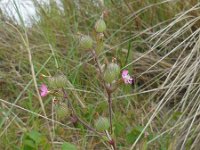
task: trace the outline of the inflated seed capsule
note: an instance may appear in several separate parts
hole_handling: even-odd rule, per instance
[[[56,109],[56,113],[59,119],[61,120],[68,116],[69,116],[69,110],[67,104],[60,102],[62,103],[56,104],[55,111]]]
[[[58,75],[53,77],[48,78],[49,86],[52,88],[62,88],[66,86],[67,84],[67,80],[66,76],[62,75]]]
[[[104,32],[106,29],[106,23],[105,22],[102,18],[98,20],[95,24],[95,28],[96,32]]]
[[[108,83],[112,83],[113,81],[118,79],[120,72],[120,66],[119,68],[118,64],[114,63],[109,63],[104,72],[104,80]]]
[[[87,35],[85,35],[81,37],[80,42],[80,47],[85,50],[90,50],[91,49],[93,45],[93,41],[91,37]]]
[[[99,117],[95,122],[95,128],[98,129],[96,130],[101,132],[107,130],[108,130],[110,126],[109,121],[106,117]]]

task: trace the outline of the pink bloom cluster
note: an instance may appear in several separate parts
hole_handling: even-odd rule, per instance
[[[49,92],[47,86],[44,84],[42,84],[40,88],[40,93],[41,97],[43,97],[47,96],[48,92]]]
[[[122,73],[122,78],[125,84],[132,84],[134,81],[132,77],[128,74],[128,70],[123,70]]]

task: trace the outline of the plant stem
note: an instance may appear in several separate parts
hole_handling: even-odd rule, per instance
[[[76,117],[79,122],[83,125],[89,130],[92,131],[101,137],[103,137],[103,135],[102,134],[98,132],[92,127],[87,123],[80,118],[77,114],[74,108],[73,107],[73,106],[69,100],[66,92],[63,87],[62,89],[63,93],[63,97],[68,104],[68,107],[70,107],[73,113],[74,117]]]
[[[107,93],[108,99],[109,114],[110,130],[110,132],[111,136],[113,132],[112,121],[112,93],[117,89],[117,85],[120,84],[120,80],[119,83],[116,84],[114,88],[110,86],[107,86],[104,80],[102,74],[103,76],[103,70],[102,72],[101,66],[98,60],[98,58],[95,51],[93,50],[92,49],[92,53],[98,68],[99,69],[100,77],[103,83],[103,85]],[[116,145],[115,141],[111,138],[111,143],[110,143],[112,148],[115,150],[117,149],[116,146]]]
[[[112,93],[108,92],[108,99],[109,109],[109,113],[110,127],[110,133],[112,136],[112,101],[111,94]]]
[[[93,49],[92,52],[93,56],[98,68],[100,75],[100,77],[103,83],[103,85],[106,90],[107,91],[108,91],[108,87],[107,87],[105,82],[102,76],[103,72],[101,68],[101,64],[99,63],[98,58],[95,51]]]
[[[92,53],[94,57],[96,63],[99,70],[101,79],[103,83],[103,85],[107,93],[108,97],[108,101],[109,107],[108,105],[109,109],[109,113],[110,127],[110,132],[112,135],[112,101],[111,97],[112,93],[111,87],[108,87],[105,82],[102,76],[103,72],[101,68],[101,66],[98,60],[98,58],[95,51],[93,50],[92,49]]]
[[[115,143],[115,142],[112,138],[108,131],[106,129],[105,133],[106,132],[107,137],[109,140],[109,144],[110,144],[112,149],[115,150],[117,150]]]

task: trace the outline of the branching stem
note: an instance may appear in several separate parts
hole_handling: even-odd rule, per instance
[[[74,118],[75,116],[77,120],[89,130],[92,131],[98,135],[98,136],[103,137],[103,134],[102,134],[97,131],[87,123],[80,118],[77,114],[74,108],[73,107],[73,106],[68,98],[67,94],[64,88],[62,88],[63,96],[63,97],[68,104],[68,108],[69,106],[72,111],[73,115]]]
[[[109,113],[110,127],[110,132],[112,135],[112,101],[111,96],[113,91],[112,90],[110,86],[107,86],[104,80],[102,74],[103,76],[103,70],[102,72],[101,66],[98,60],[98,58],[95,51],[93,49],[92,53],[96,63],[99,70],[100,76],[103,83],[103,85],[107,93],[108,97]]]

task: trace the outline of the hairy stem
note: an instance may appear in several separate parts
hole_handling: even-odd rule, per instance
[[[107,93],[108,97],[108,101],[109,107],[108,105],[109,109],[109,113],[110,127],[110,132],[112,135],[112,99],[111,98],[112,92],[111,88],[107,86],[104,80],[102,74],[103,76],[103,70],[102,72],[101,66],[98,60],[98,58],[95,51],[93,50],[92,52],[96,63],[99,70],[101,79],[102,79],[103,85]]]
[[[104,80],[102,74],[103,76],[103,72],[101,68],[101,64],[99,63],[98,58],[95,51],[93,49],[92,53],[95,61],[99,70],[101,81],[102,79],[103,85],[107,93],[108,99],[108,104],[109,114],[110,130],[110,132],[111,136],[113,131],[112,122],[112,92],[114,92],[117,88],[117,84],[114,88],[110,86],[107,86]],[[110,140],[113,142],[110,143],[112,148],[115,150],[116,150],[116,144],[114,140]],[[121,82],[117,83],[118,84]]]
[[[108,92],[108,98],[109,110],[109,114],[110,128],[110,134],[112,134],[112,101],[111,94],[112,93]]]
[[[77,114],[74,108],[73,107],[73,106],[69,100],[66,92],[63,87],[62,89],[63,93],[63,97],[68,104],[68,105],[71,109],[73,113],[73,116],[76,117],[77,120],[89,130],[92,131],[98,135],[98,136],[103,137],[103,135],[102,134],[98,132],[92,127],[87,123],[80,118]]]
[[[115,142],[112,138],[108,131],[107,130],[105,131],[108,139],[109,139],[109,143],[111,146],[112,150],[117,150]]]
[[[107,87],[102,75],[103,75],[103,72],[101,68],[101,64],[99,63],[98,58],[95,51],[93,49],[92,52],[93,56],[98,68],[100,75],[100,77],[103,83],[103,85],[106,90],[107,91],[108,91],[108,87]]]

